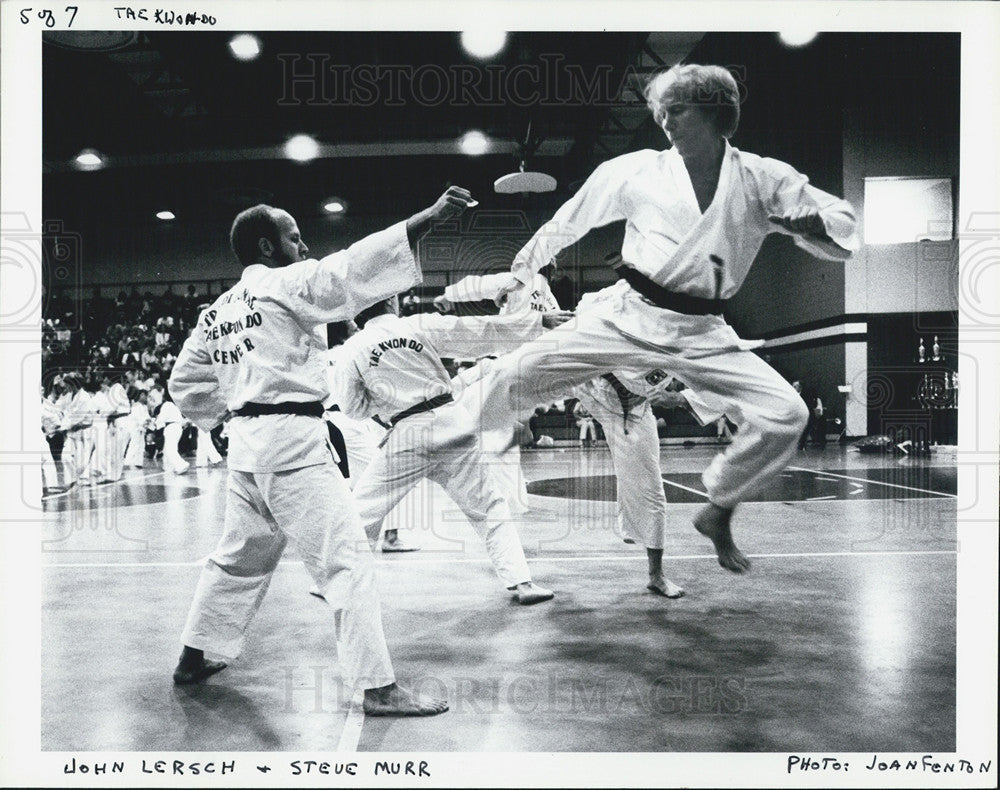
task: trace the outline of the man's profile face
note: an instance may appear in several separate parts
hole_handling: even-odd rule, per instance
[[[278,243],[272,254],[272,258],[277,266],[283,266],[306,259],[309,249],[302,240],[300,232],[294,219],[288,214],[284,212],[278,212],[275,216],[275,222],[278,233]]]

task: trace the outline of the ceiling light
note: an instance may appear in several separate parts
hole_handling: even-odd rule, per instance
[[[460,139],[460,147],[463,153],[472,156],[480,155],[486,152],[489,146],[489,142],[485,135],[479,131],[469,131]]]
[[[167,210],[156,212],[156,217],[161,220],[167,221],[172,220],[176,218],[172,211]]]
[[[781,42],[787,46],[792,47],[801,47],[806,45],[813,41],[818,35],[818,31],[806,26],[793,26],[778,32],[778,36]]]
[[[229,42],[229,48],[232,54],[236,59],[246,61],[253,60],[259,56],[261,51],[260,41],[255,35],[243,33],[235,36]]]
[[[325,211],[332,214],[341,213],[345,211],[345,206],[340,200],[332,200],[326,203],[325,203],[323,207]]]
[[[297,135],[288,140],[285,145],[284,150],[287,157],[294,160],[304,162],[314,159],[319,154],[319,145],[313,138],[307,135]]]
[[[502,50],[506,41],[506,32],[501,30],[485,29],[474,29],[461,32],[461,44],[469,55],[480,59],[492,57]]]
[[[104,162],[103,158],[93,149],[84,149],[75,159],[76,163],[81,167],[87,169],[93,169],[101,167]]]

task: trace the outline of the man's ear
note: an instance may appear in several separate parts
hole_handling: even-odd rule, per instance
[[[275,248],[274,244],[268,239],[262,236],[258,241],[258,247],[261,254],[262,255],[269,258],[273,256]]]

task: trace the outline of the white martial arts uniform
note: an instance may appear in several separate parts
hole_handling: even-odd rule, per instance
[[[221,462],[222,457],[215,446],[209,431],[199,428],[197,436],[196,453],[196,458],[195,465],[198,467],[204,467]]]
[[[129,441],[124,460],[125,465],[132,467],[142,467],[144,463],[146,424],[150,418],[149,411],[146,405],[137,401],[132,403],[129,415],[124,421],[129,434]]]
[[[43,433],[47,438],[52,436],[59,431],[62,418],[62,413],[53,400],[43,395],[41,399],[41,425]],[[43,489],[47,489],[60,484],[59,466],[52,455],[51,449],[47,448],[42,457],[42,473]]]
[[[91,408],[93,415],[91,427],[91,440],[93,447],[90,464],[87,470],[87,475],[94,481],[102,480],[107,477],[106,473],[109,456],[109,442],[108,419],[112,410],[112,405],[106,391],[100,390],[92,395]]]
[[[117,382],[110,385],[107,391],[99,392],[100,406],[96,410],[94,425],[101,430],[95,440],[94,456],[99,459],[100,476],[104,480],[119,481],[123,475],[124,458],[129,441],[129,434],[126,419],[131,411],[125,388]],[[95,403],[99,400],[95,396]]]
[[[738,291],[766,235],[774,231],[794,236],[795,243],[819,257],[840,259],[858,247],[851,205],[809,185],[807,178],[782,162],[741,152],[726,143],[716,194],[705,212],[701,212],[682,157],[674,150],[633,152],[603,163],[515,257],[512,274],[523,282],[591,229],[618,220],[627,220],[621,258],[660,287],[679,294],[707,299],[727,299]],[[803,402],[787,382],[749,349],[720,315],[694,315],[661,308],[639,294],[623,280],[595,294],[587,294],[576,309],[576,320],[498,360],[492,367],[483,417],[497,424],[510,420],[511,411],[526,413],[536,403],[609,371],[622,371],[655,384],[671,374],[702,395],[718,398],[727,414],[742,413],[745,419],[734,442],[709,465],[702,478],[713,504],[733,508],[754,487],[784,467],[792,455],[807,416]],[[817,209],[834,244],[789,233],[768,219],[800,206]]]
[[[462,510],[484,542],[497,575],[508,589],[531,578],[508,506],[482,458],[475,419],[459,399],[404,418],[396,424],[354,488],[363,527],[373,544],[378,539],[385,517],[415,485],[425,477],[440,484]],[[370,319],[363,330],[346,341],[334,371],[334,398],[346,415],[360,420],[377,414],[386,424],[403,411],[434,398],[452,395],[452,383],[441,361],[442,355],[469,359],[500,349],[509,349],[538,335],[542,329],[542,315],[467,317],[421,314],[406,318],[385,314]]]
[[[164,440],[163,449],[163,466],[165,471],[180,475],[188,471],[190,464],[179,454],[178,445],[182,435],[185,421],[176,404],[168,400],[162,404],[156,419],[157,427],[162,428]]]
[[[618,530],[621,535],[652,549],[663,549],[666,506],[659,456],[659,441],[654,417],[648,401],[634,391],[649,392],[670,382],[670,377],[652,386],[644,381],[636,381],[621,373],[621,378],[629,382],[632,388],[621,394],[605,378],[597,378],[573,389],[572,394],[602,424],[617,478]],[[526,289],[515,291],[503,307],[516,311],[528,308],[546,313],[560,308],[551,291],[547,279],[536,273]],[[456,302],[464,297],[477,300],[495,298],[502,289],[511,285],[514,276],[508,273],[460,281],[463,289],[448,297]],[[475,388],[494,361],[487,360],[459,375],[455,380],[470,388],[466,400],[474,401],[482,396]],[[508,501],[519,493],[508,480],[501,478]],[[505,429],[485,432],[490,435]]]
[[[574,413],[579,429],[579,440],[582,444],[588,439],[593,442],[596,441],[596,426],[594,416],[583,406],[582,402],[578,402],[574,408]]]
[[[527,487],[521,467],[520,443],[518,439],[518,426],[514,424],[487,429],[480,427],[481,448],[499,488],[505,497],[513,515],[522,515],[530,511],[527,502]],[[553,294],[545,276],[535,273],[526,288],[515,291],[500,307],[500,315],[515,315],[528,311],[544,313],[557,311],[561,309]],[[452,302],[493,300],[513,282],[512,274],[506,273],[468,276],[445,288],[444,297]],[[453,382],[457,396],[470,383],[480,378],[483,373],[482,363],[459,373]],[[467,398],[479,397],[470,392]],[[478,415],[478,408],[473,409]]]
[[[93,450],[93,438],[91,428],[94,416],[92,409],[92,395],[81,388],[68,399],[63,409],[62,429],[66,431],[66,440],[64,446],[64,465],[71,470],[72,475],[69,482],[85,483],[90,466],[90,461]],[[71,460],[67,463],[66,458],[67,450]]]
[[[184,645],[232,657],[240,653],[247,627],[259,607],[288,539],[295,543],[306,568],[334,612],[338,657],[345,683],[356,688],[376,688],[395,682],[383,631],[372,556],[345,481],[335,465],[323,419],[291,413],[229,419],[228,492],[224,530],[218,547],[205,564],[182,636]],[[367,306],[418,284],[421,277],[402,222],[321,260],[309,260],[274,269],[257,264],[245,267],[241,280],[204,311],[181,352],[170,378],[170,391],[186,416],[206,431],[249,402],[267,404],[322,401],[328,397],[325,323],[349,319]]]

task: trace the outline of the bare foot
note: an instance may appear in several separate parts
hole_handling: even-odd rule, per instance
[[[651,575],[647,585],[647,589],[658,595],[673,599],[683,597],[685,593],[684,589],[667,579],[661,575]]]
[[[732,510],[722,508],[712,503],[708,503],[696,517],[694,523],[695,528],[713,542],[717,554],[719,565],[735,573],[744,573],[750,569],[750,561],[736,546],[733,540],[730,527],[730,521]]]
[[[448,705],[446,701],[422,696],[399,686],[394,683],[380,688],[366,689],[364,694],[363,709],[364,713],[369,716],[430,716],[439,714],[448,710]]]
[[[517,602],[522,605],[530,605],[550,600],[554,597],[554,593],[550,590],[540,587],[529,581],[518,584],[514,589]]]

